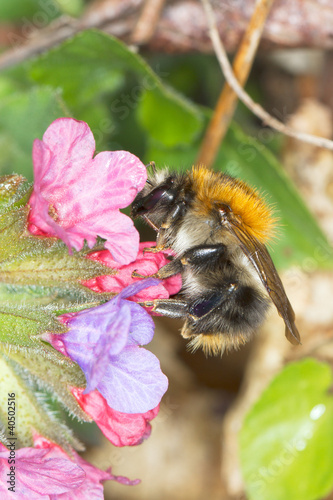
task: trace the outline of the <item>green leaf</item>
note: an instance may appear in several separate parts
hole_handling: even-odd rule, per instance
[[[18,304],[23,304],[28,307],[33,306],[48,306],[48,311],[58,316],[59,315],[71,312],[76,312],[85,309],[95,307],[112,298],[113,294],[98,294],[89,290],[87,287],[78,285],[74,286],[63,283],[60,285],[46,286],[29,284],[21,285],[6,283],[0,283],[0,304],[6,304],[14,307]]]
[[[94,260],[83,258],[80,252],[74,252],[70,256],[67,247],[63,242],[50,239],[40,239],[28,236],[25,238],[21,238],[22,244],[19,252],[12,253],[13,256],[2,263],[0,270],[0,281],[7,283],[24,285],[25,284],[43,286],[58,286],[56,287],[74,285],[84,280],[88,280],[97,276],[114,274],[113,270]]]
[[[4,212],[12,206],[19,207],[27,203],[28,199],[27,196],[30,192],[30,186],[23,177],[15,175],[9,175],[7,176],[0,177],[0,214]]]
[[[31,158],[33,140],[37,137],[41,139],[43,134],[52,121],[61,116],[67,114],[66,109],[62,103],[59,90],[53,90],[49,88],[35,88],[22,92],[15,93],[2,99],[0,105],[0,174],[10,174],[14,171],[23,175],[28,179],[32,181],[32,156]]]
[[[176,99],[176,94],[171,92],[167,92],[165,87],[164,93],[162,90],[156,91],[146,91],[143,95],[138,110],[138,119],[151,138],[159,142],[168,147],[173,147],[181,144],[185,145],[194,141],[201,130],[202,126],[202,117],[200,113],[196,111],[194,107],[189,106],[187,101],[179,96]]]
[[[120,41],[97,31],[92,30],[84,32],[65,42],[55,49],[45,54],[32,63],[30,69],[30,75],[33,80],[40,83],[63,88],[63,97],[78,117],[82,119],[83,109],[86,118],[93,118],[89,123],[93,131],[103,134],[112,128],[113,119],[122,121],[127,116],[132,113],[133,109],[139,108],[139,119],[145,130],[167,145],[186,143],[196,137],[201,129],[201,115],[191,103],[171,89],[163,85],[158,77],[140,57],[132,52]],[[126,77],[131,74],[136,75],[136,81],[130,90],[123,92],[111,102],[112,115],[103,119],[101,115],[98,120],[87,111],[86,105],[91,106],[94,101],[98,103],[105,92],[116,92],[124,83]],[[151,109],[161,109],[151,121]]]
[[[9,358],[5,353],[0,352],[0,418],[2,426],[7,430],[10,428],[8,421],[8,395],[13,394],[16,410],[15,412],[16,418],[14,430],[11,430],[17,440],[17,448],[24,446],[33,446],[33,433],[36,432],[50,440],[55,442],[69,452],[71,449],[70,445],[76,447],[80,447],[80,443],[73,437],[71,431],[63,424],[58,420],[54,414],[43,401],[41,393],[37,394],[38,388],[31,377],[27,377],[27,372],[17,363]],[[6,433],[9,442],[13,438],[13,434]]]
[[[172,148],[165,146],[152,138],[149,138],[148,145],[145,155],[144,160],[146,164],[153,160],[156,164],[157,168],[161,168],[166,166],[175,171],[185,171],[189,169],[194,165],[199,149],[199,142],[196,141],[195,143],[186,145],[179,145]]]
[[[13,93],[14,87],[13,83],[10,78],[6,77],[5,76],[1,74],[0,77],[0,97],[1,101],[8,96],[9,96]]]
[[[15,361],[19,365],[29,372],[30,376],[34,378],[40,384],[42,383],[44,388],[60,401],[70,414],[74,415],[79,419],[85,421],[89,420],[70,391],[68,386],[76,387],[80,387],[84,388],[86,384],[85,376],[79,366],[68,358],[62,356],[58,359],[47,357],[39,349],[29,348],[28,352],[23,350],[7,353],[11,360]]]
[[[82,12],[84,5],[84,0],[54,0],[54,2],[58,8],[61,12],[68,15],[69,16],[77,16]]]
[[[0,17],[2,21],[9,21],[18,20],[26,24],[26,29],[28,28],[27,19],[31,17],[35,14],[40,10],[39,1],[37,0],[12,0],[9,2],[0,2]],[[29,24],[30,30],[34,29],[33,28],[33,23]],[[50,4],[53,4],[52,0],[50,0]]]
[[[15,345],[22,347],[42,347],[42,343],[37,336],[46,331],[59,334],[67,331],[66,326],[59,322],[54,314],[45,307],[40,305],[36,307],[32,305],[24,304],[6,304],[4,303],[0,305],[0,343]]]
[[[122,72],[116,67],[110,67],[111,59],[111,54],[107,54],[107,48],[100,43],[99,37],[94,38],[92,33],[84,32],[65,42],[51,51],[45,54],[31,64],[31,68],[30,75],[35,81],[55,88],[59,87],[63,89],[63,98],[70,103],[72,108],[76,109],[84,102],[91,101],[102,92],[112,91],[118,88],[123,82]]]
[[[299,500],[314,500],[322,498],[332,490],[333,486],[332,464],[333,460],[333,400],[328,391],[332,383],[332,374],[330,366],[310,358],[286,366],[265,391],[246,417],[240,435],[240,453],[243,473],[249,500],[284,500],[288,499]]]
[[[42,85],[52,86],[54,89],[61,88],[63,97],[68,106],[78,119],[86,120],[94,133],[99,147],[101,141],[98,136],[103,137],[114,125],[105,100],[105,94],[110,94],[119,88],[124,83],[124,64],[120,57],[120,66],[115,59],[113,52],[114,46],[116,54],[122,47],[121,43],[101,33],[93,31],[85,31],[70,39],[28,64],[30,78]]]
[[[28,38],[34,31],[45,27],[54,19],[62,13],[74,16],[79,14],[82,9],[82,0],[11,0],[0,2],[0,18],[2,21],[19,21],[21,25],[22,37]],[[15,41],[14,33],[9,33],[8,38],[11,43]]]

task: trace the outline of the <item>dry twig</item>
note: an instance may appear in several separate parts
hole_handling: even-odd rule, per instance
[[[166,0],[146,0],[143,7],[140,17],[135,27],[134,31],[132,35],[132,43],[137,44],[143,44],[148,42],[152,37],[156,29],[157,23],[160,16]]]
[[[219,97],[213,116],[207,129],[202,143],[197,162],[199,164],[204,164],[208,167],[211,167],[215,160],[220,145],[223,139],[235,110],[237,103],[237,95],[231,86],[226,83],[223,88]],[[249,75],[258,46],[262,34],[266,19],[274,0],[258,0],[255,5],[255,9],[248,25],[240,46],[234,60],[233,69],[234,74],[241,86],[244,86]]]
[[[292,128],[285,125],[281,122],[273,117],[267,112],[257,103],[255,103],[249,95],[245,91],[239,83],[233,72],[225,50],[217,29],[212,8],[209,0],[201,0],[205,9],[211,40],[217,57],[223,73],[227,82],[233,89],[241,101],[258,117],[266,124],[272,128],[286,135],[311,144],[331,150],[333,150],[333,141],[320,137],[300,132]]]

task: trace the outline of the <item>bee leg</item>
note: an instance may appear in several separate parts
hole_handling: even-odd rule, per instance
[[[152,247],[146,247],[143,249],[143,253],[147,253],[145,252],[152,253],[157,253],[164,250],[164,247],[156,246]]]
[[[182,272],[187,266],[195,269],[196,265],[201,270],[204,266],[211,267],[224,256],[225,259],[226,247],[222,244],[208,246],[204,245],[196,246],[185,252],[182,256],[175,258],[170,262],[161,268],[155,276],[161,279],[165,279]]]
[[[161,268],[154,276],[161,279],[165,279],[182,272],[187,266],[193,268],[197,267],[202,270],[204,266],[210,267],[215,265],[215,263],[223,257],[225,257],[226,249],[225,245],[221,244],[217,245],[209,245],[211,246],[203,245],[194,247],[187,251],[180,257],[175,258],[170,262]]]
[[[143,275],[135,271],[133,271],[131,275],[132,278],[140,278],[144,279],[149,278],[155,278],[156,276],[155,274],[151,275]]]
[[[190,301],[183,299],[156,299],[151,301],[147,301],[139,304],[148,307],[153,307],[153,312],[155,312],[171,318],[188,318],[194,323],[199,321],[225,300],[224,296],[221,293],[217,292],[214,294],[210,294],[209,296]]]
[[[156,240],[156,246],[152,247],[144,248],[143,252],[145,253],[146,252],[156,253],[160,251],[162,251],[166,248],[165,244],[165,240],[164,233],[165,235],[165,230],[164,228],[160,228],[158,231],[157,237]]]
[[[176,258],[170,262],[162,267],[155,276],[161,279],[165,279],[175,275],[182,272],[183,270],[183,266],[182,261],[180,258]]]
[[[226,245],[222,244],[216,244],[214,245],[200,245],[193,247],[187,251],[182,255],[181,259],[183,266],[187,265],[193,268],[197,267],[201,270],[206,267],[214,267],[218,262],[223,260],[227,260],[227,249]]]
[[[147,307],[153,307],[152,311],[163,315],[172,318],[186,318],[188,314],[188,305],[185,300],[175,299],[155,299],[157,300],[143,302],[138,304]]]
[[[180,257],[176,258],[161,268],[156,274],[149,276],[161,279],[165,279],[182,272],[187,265],[195,270],[196,266],[200,270],[207,268],[214,267],[219,260],[226,259],[226,246],[222,244],[217,244],[215,245],[200,245],[193,247],[187,251]],[[144,249],[144,251],[148,250],[150,252],[158,252],[160,247],[153,247],[149,249]],[[131,276],[135,277],[144,277],[134,272]]]
[[[146,276],[145,276],[138,274],[135,270],[132,274],[132,277],[146,278],[149,277],[161,279],[165,279],[181,272],[182,272],[183,268],[183,263],[182,265],[181,259],[177,258],[175,259],[164,266],[156,273],[152,275]]]
[[[166,245],[166,236],[165,238],[167,227],[162,226],[158,231],[156,239],[156,246],[161,249],[165,249]]]

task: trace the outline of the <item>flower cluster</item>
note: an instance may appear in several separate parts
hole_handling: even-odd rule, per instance
[[[148,276],[156,273],[167,261],[166,256],[160,253],[146,253],[142,250],[147,244],[139,244],[139,236],[131,219],[119,211],[131,203],[146,181],[146,168],[137,157],[125,151],[103,152],[93,157],[95,149],[94,138],[87,124],[68,118],[61,118],[50,124],[41,141],[36,139],[33,146],[34,184],[29,203],[28,230],[37,237],[55,237],[64,241],[70,252],[81,250],[85,242],[92,251],[85,257],[110,267],[110,274],[83,281],[82,285],[97,293],[113,293],[114,297],[98,306],[57,317],[67,327],[67,332],[60,334],[45,332],[42,337],[58,351],[78,364],[85,375],[87,383],[86,388],[70,387],[70,391],[86,415],[95,421],[107,438],[116,446],[137,445],[150,434],[150,421],[157,415],[160,401],[167,388],[168,382],[160,367],[158,359],[149,351],[141,347],[152,341],[154,326],[151,316],[138,302],[166,297],[179,291],[181,284],[179,276],[163,281],[151,278],[143,280],[131,277],[134,270]],[[35,492],[34,498],[86,498],[87,493],[94,498],[102,498],[101,482],[110,479],[129,484],[134,483],[125,478],[112,476],[111,472],[103,472],[89,465],[74,452],[70,458],[59,446],[38,435],[34,441],[34,448],[24,448],[18,451],[17,458],[20,468],[17,488],[20,498],[29,498],[29,491]],[[105,239],[104,250],[93,251],[98,236]],[[4,460],[6,449],[1,448],[0,461]],[[7,473],[4,466],[2,474]]]

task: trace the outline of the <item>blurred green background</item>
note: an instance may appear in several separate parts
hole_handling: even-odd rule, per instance
[[[201,54],[173,55],[150,53],[137,54],[117,39],[95,30],[80,33],[40,55],[2,70],[0,74],[0,174],[20,173],[33,182],[33,169],[31,155],[33,139],[42,137],[46,129],[54,119],[64,116],[86,121],[94,133],[97,151],[124,149],[136,154],[143,162],[155,161],[157,167],[169,166],[174,169],[188,169],[195,163],[202,138],[223,83],[221,72],[214,56]],[[255,500],[314,500],[328,493],[333,488],[333,448],[332,401],[326,390],[331,384],[331,371],[328,365],[310,360],[288,366],[272,384],[249,414],[241,434],[241,457],[248,498]],[[278,159],[285,142],[283,137],[267,129],[240,104],[234,119],[220,149],[214,168],[243,179],[263,193],[275,209],[280,221],[279,235],[270,245],[276,267],[281,270],[303,265],[308,258],[319,269],[332,269],[333,252],[324,234]],[[80,16],[86,4],[79,0],[49,0],[41,10],[40,2],[33,0],[13,0],[0,3],[0,20],[3,26],[9,26],[7,35],[15,42],[20,42],[20,35],[11,27],[23,20],[28,31],[30,21],[42,12],[50,23],[62,15]],[[247,85],[248,92],[257,100],[263,101],[261,66],[259,61]],[[307,435],[300,438],[306,441],[302,450],[302,443],[291,449],[289,457],[285,452],[295,435],[309,423],[313,425]],[[268,476],[261,473],[282,457],[286,457],[281,470]],[[242,374],[238,378],[231,392],[238,390]],[[311,413],[313,408],[321,409],[322,415]],[[212,378],[221,376],[215,362],[216,371]],[[4,43],[3,52],[9,49]],[[152,233],[145,236],[153,239]]]

